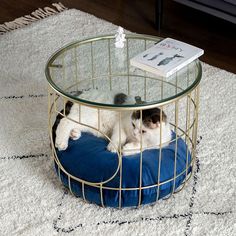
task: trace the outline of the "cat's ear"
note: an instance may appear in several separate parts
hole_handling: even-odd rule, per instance
[[[152,122],[155,124],[160,123],[161,115],[159,112],[154,114],[150,117],[152,118]],[[162,121],[165,122],[166,122],[167,117],[164,111],[162,111]]]
[[[140,118],[140,111],[138,110],[139,111],[135,111],[131,114],[133,115],[131,116],[133,120],[141,119]]]
[[[159,114],[155,114],[151,116],[152,123],[156,124],[160,123],[160,115]]]

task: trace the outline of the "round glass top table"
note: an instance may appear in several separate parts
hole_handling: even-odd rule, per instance
[[[126,40],[124,48],[116,48],[114,35],[103,36],[74,42],[57,51],[49,60],[46,67],[46,76],[51,87],[63,96],[79,102],[93,106],[119,108],[151,107],[157,104],[161,105],[174,100],[193,90],[200,83],[202,71],[200,62],[196,60],[186,66],[170,77],[166,78],[149,73],[134,67],[130,65],[130,59],[136,55],[151,47],[162,39],[154,36],[138,35],[126,35]],[[87,91],[94,89],[106,94],[109,91],[118,91],[132,96],[141,98],[146,103],[141,103],[117,105],[107,102],[99,103],[93,97],[84,99],[78,95],[84,91]]]
[[[202,75],[200,60],[195,60],[168,78],[161,77],[136,68],[130,65],[130,59],[136,55],[151,47],[162,39],[154,36],[127,34],[124,48],[115,48],[115,35],[102,36],[74,42],[60,49],[52,55],[46,66],[46,75],[49,86],[49,129],[52,152],[57,174],[62,182],[74,195],[103,206],[121,207],[130,206],[138,206],[156,201],[162,198],[168,198],[173,194],[182,190],[192,174],[196,155],[199,97],[199,85]],[[145,133],[140,127],[139,131],[141,138],[134,141],[137,149],[132,157],[123,153],[124,144],[129,143],[129,139],[122,141],[123,134],[121,130],[122,117],[129,115],[140,114],[140,126],[143,127],[142,114],[155,111],[159,116],[159,121],[151,128],[160,127],[151,140],[159,140],[157,144],[147,149],[143,148],[142,137]],[[108,144],[112,145],[113,129],[117,123],[119,127],[114,153],[109,149]],[[162,141],[163,123],[168,124],[171,138],[166,143]],[[121,102],[115,104],[115,100],[110,98],[118,93],[124,94],[132,99]],[[59,134],[64,137],[57,140]],[[77,133],[81,132],[79,136],[73,136]],[[130,180],[135,180],[134,182],[127,184]]]

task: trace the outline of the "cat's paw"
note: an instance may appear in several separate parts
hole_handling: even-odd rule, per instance
[[[56,148],[60,151],[66,150],[68,146],[68,141],[66,142],[67,141],[62,141],[56,140],[55,145]]]
[[[63,133],[62,132],[58,132],[58,129],[56,133],[55,146],[59,151],[66,150],[68,146],[68,141],[69,137]]]
[[[124,145],[123,148],[122,154],[125,156],[133,155],[139,153],[140,151],[138,148],[139,146],[135,144],[131,143],[128,143]]]
[[[115,145],[110,142],[107,147],[107,150],[114,153],[118,152],[118,149],[114,146]]]
[[[70,137],[74,140],[76,140],[80,138],[81,136],[81,131],[77,128],[75,128],[71,130]]]

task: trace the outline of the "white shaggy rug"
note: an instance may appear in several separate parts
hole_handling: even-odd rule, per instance
[[[75,198],[61,185],[54,171],[53,163],[50,157],[50,152],[47,128],[47,85],[44,73],[44,69],[47,59],[55,50],[71,41],[101,34],[114,33],[117,27],[107,22],[77,10],[68,10],[57,15],[44,19],[24,28],[13,31],[0,36],[0,171],[0,235],[42,235],[46,236],[59,235],[182,235],[198,235],[231,236],[236,235],[236,227],[235,223],[236,215],[236,195],[235,191],[236,183],[236,75],[203,63],[203,78],[201,84],[201,103],[199,127],[199,137],[197,167],[193,177],[185,189],[168,200],[159,202],[153,206],[146,206],[139,209],[104,209]]]

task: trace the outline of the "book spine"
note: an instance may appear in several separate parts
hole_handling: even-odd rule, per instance
[[[152,74],[164,77],[166,77],[166,73],[165,73],[162,71],[158,70],[155,68],[149,67],[151,66],[145,66],[147,65],[143,64],[131,59],[130,61],[130,65],[138,68],[145,71],[152,73]]]

